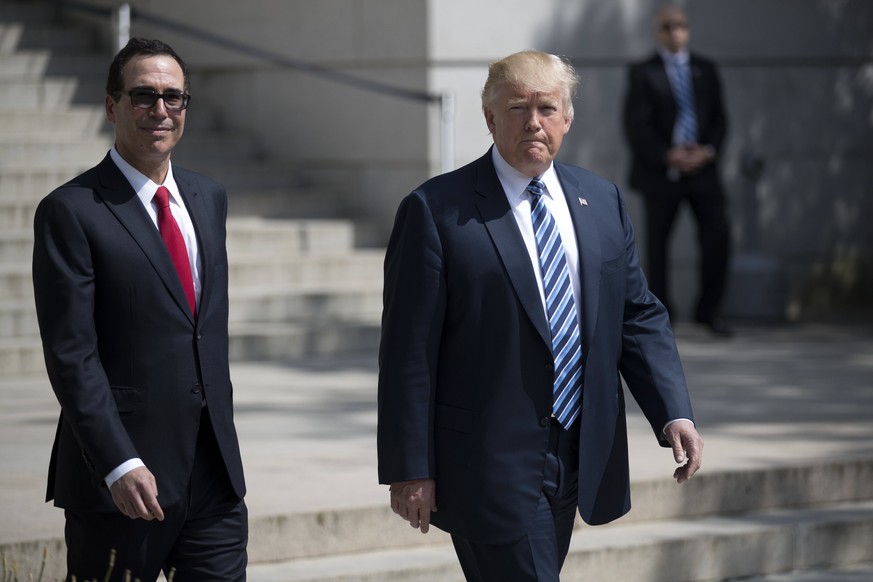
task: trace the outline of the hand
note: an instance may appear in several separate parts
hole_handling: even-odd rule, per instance
[[[695,144],[684,146],[677,146],[670,149],[667,154],[667,165],[676,169],[683,175],[689,175],[696,174],[712,161],[713,157],[711,149],[707,147]]]
[[[132,519],[140,518],[148,521],[156,519],[163,522],[164,514],[157,500],[158,493],[155,479],[152,473],[145,467],[138,467],[126,473],[111,486],[110,490],[113,500],[120,511],[126,516]]]
[[[678,420],[669,425],[665,431],[665,435],[672,448],[675,461],[679,463],[686,462],[683,466],[676,469],[673,476],[680,484],[691,478],[701,466],[703,449],[703,441],[692,422],[685,420]]]
[[[422,533],[427,533],[429,529],[430,517],[431,512],[437,512],[435,501],[435,481],[431,479],[408,481],[392,483],[390,489],[391,508],[398,515],[409,522],[413,528],[420,528]]]

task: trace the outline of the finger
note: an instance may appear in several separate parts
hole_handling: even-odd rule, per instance
[[[150,519],[156,519],[159,521],[163,521],[164,517],[163,511],[155,496],[149,496],[146,500],[146,508],[150,516],[149,520]]]
[[[430,518],[430,510],[422,508],[419,513],[420,521],[420,530],[422,534],[426,534],[429,530]]]

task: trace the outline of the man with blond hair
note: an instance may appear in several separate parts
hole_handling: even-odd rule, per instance
[[[483,113],[495,145],[481,158],[458,170],[428,180],[401,201],[386,256],[378,405],[379,480],[389,485],[392,510],[424,533],[431,523],[449,532],[468,581],[557,581],[567,552],[577,509],[588,524],[604,524],[630,510],[628,454],[622,376],[647,417],[661,446],[672,447],[678,482],[688,480],[700,466],[703,443],[694,426],[690,399],[665,308],[649,291],[639,263],[624,200],[615,185],[583,169],[554,161],[573,120],[572,100],[578,81],[571,64],[555,55],[527,50],[492,63],[482,94]]]

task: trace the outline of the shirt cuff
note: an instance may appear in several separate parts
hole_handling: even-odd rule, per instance
[[[663,428],[661,434],[666,437],[666,429],[672,424],[676,422],[684,421],[689,422],[694,426],[694,422],[690,419],[686,418],[679,418],[677,419],[671,420],[666,423]]]
[[[133,458],[121,464],[107,475],[104,480],[107,486],[111,488],[113,484],[127,473],[133,469],[146,466],[140,458]]]

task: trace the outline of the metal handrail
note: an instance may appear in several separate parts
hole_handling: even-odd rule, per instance
[[[297,60],[179,22],[153,15],[124,3],[116,9],[102,7],[74,0],[53,0],[58,6],[109,17],[117,50],[126,45],[130,36],[130,26],[133,19],[147,22],[220,47],[238,52],[286,69],[295,70],[322,77],[334,82],[385,95],[429,104],[438,103],[440,107],[441,145],[441,172],[453,170],[454,146],[454,123],[455,103],[453,93],[449,91],[437,94],[403,88],[354,76],[322,66]]]

